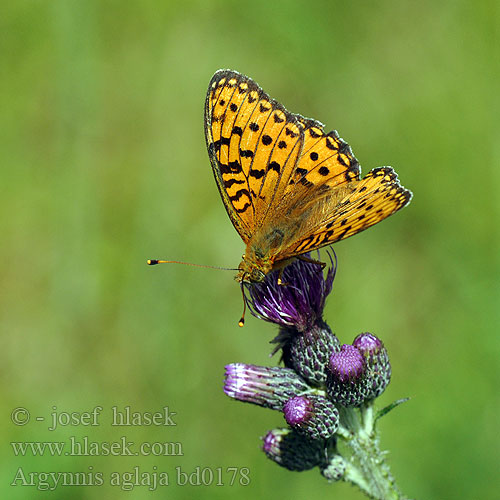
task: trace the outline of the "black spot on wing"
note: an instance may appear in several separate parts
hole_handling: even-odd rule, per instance
[[[349,165],[341,155],[339,154],[337,157],[337,161],[342,165],[346,167],[349,167]]]
[[[265,174],[265,170],[263,169],[252,169],[248,172],[250,176],[255,178],[258,179],[262,178]]]
[[[249,202],[247,202],[243,207],[239,208],[234,207],[234,210],[239,213],[243,213],[244,212],[251,206]]]
[[[242,168],[240,163],[237,160],[230,162],[226,165],[219,163],[220,170],[222,174],[238,174],[242,172]]]
[[[213,144],[215,151],[219,151],[222,145],[228,145],[229,147],[230,142],[230,138],[221,137],[221,138],[213,142]]]
[[[244,184],[245,182],[245,180],[244,180],[232,178],[223,181],[224,185],[224,187],[227,189],[231,188],[234,184]]]
[[[336,151],[338,150],[337,145],[333,140],[328,137],[326,137],[326,144],[327,148],[331,150]]]
[[[314,185],[314,183],[306,179],[308,178],[304,177],[297,182],[299,182],[303,185],[307,187],[310,187]]]
[[[279,175],[280,171],[280,167],[281,168],[279,163],[275,161],[273,161],[268,164],[268,170],[273,170],[277,172]]]
[[[269,146],[272,142],[272,138],[268,135],[266,134],[262,136],[262,143],[267,146],[268,144]]]
[[[341,239],[351,230],[352,226],[347,226],[338,236],[339,239]]]
[[[246,189],[239,189],[233,196],[229,196],[229,199],[232,201],[238,201],[241,197],[242,196],[248,196],[246,197],[250,198],[250,192]]]

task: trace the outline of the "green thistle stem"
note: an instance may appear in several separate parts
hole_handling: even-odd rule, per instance
[[[375,415],[373,409],[373,403],[369,403],[359,408],[339,408],[340,414],[340,425],[337,435],[337,446],[342,449],[336,451],[343,456],[346,463],[346,471],[343,479],[357,486],[370,498],[378,500],[403,500],[408,497],[403,496],[396,484],[385,459],[386,453],[380,450],[378,437],[375,427]]]

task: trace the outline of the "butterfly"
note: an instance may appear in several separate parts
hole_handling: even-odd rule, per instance
[[[288,111],[250,78],[232,70],[218,70],[209,83],[205,106],[205,133],[207,148],[216,182],[227,212],[235,228],[247,246],[235,279],[241,283],[261,282],[269,272],[282,268],[305,253],[350,237],[383,220],[410,202],[412,193],[400,185],[396,174],[391,167],[374,168],[362,179],[360,166],[347,143],[341,139],[336,131],[325,133],[323,123]]]

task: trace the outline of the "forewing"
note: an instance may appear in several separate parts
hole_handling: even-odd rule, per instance
[[[321,185],[325,185],[332,188],[348,182],[360,179],[360,167],[348,144],[340,138],[335,130],[328,133],[323,132],[323,124],[317,121],[300,117],[299,122],[303,128],[304,136],[303,147],[294,174],[287,191],[293,191],[296,184],[312,188]]]
[[[324,201],[325,206],[311,204],[312,211],[323,215],[316,223],[311,216],[308,232],[302,231],[303,237],[292,243],[279,254],[277,260],[283,260],[336,242],[358,233],[385,219],[409,203],[413,194],[400,185],[393,169],[389,167],[380,167],[372,170],[360,181],[355,181],[341,188],[347,192],[341,200],[325,196]]]
[[[328,197],[329,193],[336,198],[339,193],[339,189],[353,182],[360,180],[360,166],[349,145],[341,138],[335,130],[325,133],[323,129],[323,124],[315,120],[305,118],[299,115],[295,115],[298,120],[304,136],[301,152],[296,165],[290,178],[283,186],[283,191],[273,207],[269,207],[268,222],[272,225],[275,218],[283,215],[294,218],[307,214],[306,207],[315,199]],[[317,215],[309,212],[311,216]]]
[[[291,177],[301,151],[304,135],[297,116],[290,113],[280,104],[272,99],[250,78],[230,70],[219,70],[213,77],[208,88],[205,110],[205,131],[207,146],[215,178],[227,211],[235,227],[245,242],[249,240],[257,228],[261,227],[265,217],[274,201],[280,199]]]

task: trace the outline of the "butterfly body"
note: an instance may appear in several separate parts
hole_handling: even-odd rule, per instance
[[[302,254],[339,241],[357,233],[384,219],[407,204],[411,198],[411,192],[401,186],[393,169],[387,166],[372,169],[363,179],[360,175],[360,167],[348,144],[339,137],[336,130],[325,134],[322,123],[289,112],[279,103],[271,98],[250,78],[230,70],[220,70],[212,77],[207,94],[205,110],[205,131],[207,146],[215,178],[228,215],[246,245],[246,251],[235,280],[241,282],[261,282],[270,271],[283,267]]]

